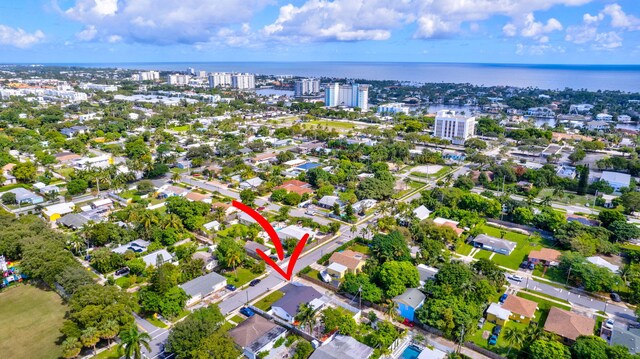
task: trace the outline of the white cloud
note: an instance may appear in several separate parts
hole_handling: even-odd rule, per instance
[[[5,45],[12,46],[20,48],[26,48],[31,46],[44,40],[45,36],[43,32],[39,30],[32,33],[27,32],[21,28],[14,28],[4,25],[0,24],[0,46]]]
[[[568,27],[565,36],[565,40],[580,45],[590,45],[591,49],[596,50],[610,50],[618,48],[622,46],[623,39],[621,35],[622,31],[636,31],[640,30],[640,20],[634,16],[626,14],[618,4],[611,4],[604,7],[602,11],[595,15],[588,14],[584,14],[582,24]],[[613,31],[600,31],[600,27],[605,21],[608,16],[610,19],[610,25]]]
[[[538,44],[528,45],[520,43],[516,45],[516,54],[521,56],[528,55],[538,56],[543,55],[549,53],[565,53],[565,48],[561,46],[554,46],[547,44]]]
[[[485,20],[496,15],[502,15],[521,20],[523,26],[507,25],[504,31],[508,34],[517,34],[519,29],[526,33],[533,32],[539,33],[535,38],[542,38],[543,34],[562,29],[562,25],[555,19],[550,19],[544,24],[533,21],[529,26],[535,27],[530,29],[522,29],[525,25],[521,14],[529,14],[539,10],[545,10],[557,5],[574,6],[586,4],[594,0],[409,0],[386,1],[378,0],[308,0],[301,5],[288,4],[281,7],[279,17],[272,23],[263,28],[263,35],[289,41],[377,40],[383,40],[391,36],[391,32],[407,24],[416,24],[416,30],[412,37],[425,39],[448,36],[460,32],[462,23],[471,23],[469,30],[475,32],[478,28],[477,21]]]
[[[548,19],[546,23],[536,21],[533,13],[529,13],[524,16],[511,23],[507,23],[503,28],[503,32],[506,36],[513,37],[519,34],[521,36],[529,38],[542,42],[548,42],[549,38],[545,35],[553,32],[562,30],[563,26],[557,19],[553,18]]]
[[[85,28],[75,36],[80,40],[101,40],[110,42],[125,41],[158,44],[169,44],[182,43],[191,44],[211,41],[212,37],[216,37],[220,29],[239,26],[251,20],[253,16],[272,0],[210,0],[206,1],[198,0],[75,0],[73,6],[60,10],[66,17],[84,24]]]

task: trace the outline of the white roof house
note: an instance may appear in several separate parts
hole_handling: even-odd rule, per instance
[[[417,208],[413,210],[413,213],[418,220],[421,221],[427,218],[428,218],[431,213],[431,211],[423,205],[422,205]]]
[[[498,318],[502,320],[508,320],[511,315],[510,311],[503,308],[497,303],[491,303],[487,310],[486,311],[487,314],[492,314]]]
[[[158,261],[158,259],[161,259],[163,263],[173,263],[173,257],[166,249],[163,249],[156,251],[146,255],[142,258],[144,262],[145,262],[147,266],[153,266],[155,267]]]
[[[281,239],[288,239],[290,238],[298,240],[302,238],[305,234],[309,234],[309,240],[313,239],[314,233],[312,229],[295,225],[290,225],[283,228],[277,233]]]
[[[43,208],[42,212],[45,217],[51,220],[57,219],[55,215],[61,216],[65,214],[73,212],[75,207],[75,204],[71,202],[64,202],[66,203],[61,203],[48,206]]]
[[[586,258],[587,261],[597,266],[609,269],[610,270],[615,273],[617,273],[619,269],[619,266],[612,264],[604,259],[598,256],[594,256]]]
[[[603,171],[600,179],[608,182],[611,187],[613,187],[616,192],[619,192],[622,187],[628,187],[632,178],[629,174],[621,173],[617,172]]]

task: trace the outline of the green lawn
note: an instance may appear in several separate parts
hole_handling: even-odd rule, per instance
[[[333,128],[338,129],[345,129],[347,130],[355,128],[355,125],[349,122],[336,121],[322,120],[313,120],[315,121],[310,121],[304,124],[308,124],[316,126],[318,125],[320,126]]]
[[[271,293],[254,304],[254,306],[262,310],[267,311],[270,309],[272,304],[284,296],[284,293],[280,291],[276,291]]]
[[[226,273],[224,275],[227,279],[228,284],[232,284],[239,287],[249,282],[259,276],[259,274],[254,274],[248,269],[241,267],[237,268],[237,279],[236,274],[233,270]]]
[[[62,300],[55,292],[42,290],[30,285],[19,285],[9,288],[0,293],[0,328],[3,328],[4,333],[0,338],[0,353],[3,358],[49,358],[56,359],[61,356],[61,347],[56,343],[61,335],[59,331],[63,321],[66,308],[63,304]]]
[[[456,247],[456,252],[462,255],[467,255],[473,250],[473,246],[472,246],[467,243],[462,243]]]
[[[167,325],[158,319],[152,316],[145,317],[145,319],[153,325],[160,328],[167,328]]]
[[[543,269],[536,268],[533,274],[536,276],[542,277],[555,282],[565,284],[567,279],[567,278],[563,271],[562,271],[556,267],[551,267],[551,266],[546,269],[543,276]]]
[[[172,130],[176,131],[181,132],[187,131],[189,129],[189,125],[184,125],[182,126],[177,126],[172,128]]]
[[[320,272],[314,269],[312,269],[307,273],[307,277],[308,276],[315,279],[322,280],[320,276]]]
[[[496,264],[512,269],[518,269],[520,265],[525,259],[531,250],[536,250],[541,249],[543,240],[536,236],[529,236],[516,232],[505,230],[487,225],[480,226],[480,228],[483,232],[490,236],[516,242],[517,245],[513,252],[508,256],[500,254],[496,254],[492,259]],[[474,258],[481,258],[478,253]],[[501,235],[504,230],[504,237]]]
[[[237,324],[243,323],[242,322],[247,319],[246,317],[238,315],[236,315],[229,319]]]
[[[93,359],[118,359],[122,356],[118,353],[118,348],[117,346],[113,346],[113,347],[100,353],[93,357]]]
[[[362,253],[367,255],[370,253],[370,249],[368,246],[358,243],[356,243],[347,248],[353,251]]]
[[[392,198],[397,199],[401,198],[408,194],[413,192],[418,189],[423,187],[427,184],[421,182],[415,181],[411,180],[413,181],[408,182],[408,188],[399,192],[395,193],[392,197]]]
[[[488,339],[483,339],[483,332],[487,331],[491,332],[496,325],[492,323],[486,322],[481,329],[473,328],[476,330],[472,336],[468,337],[468,340],[473,342],[477,345],[481,347],[494,352],[503,356],[506,356],[506,354],[509,349],[509,345],[504,338],[504,333],[506,328],[517,328],[524,330],[528,326],[527,324],[519,323],[509,320],[502,329],[496,345],[488,345]],[[511,348],[510,357],[514,357],[517,352],[517,348]]]
[[[526,289],[526,288],[522,290],[529,293],[533,293],[536,295],[543,297],[570,305],[570,303],[566,300],[559,298],[554,297],[554,296],[539,292],[535,291],[531,289]]]
[[[486,258],[484,259],[489,259],[494,252],[488,251],[489,250],[484,250],[480,249],[473,257],[473,258],[477,259]],[[495,262],[496,255],[497,256],[501,256],[503,255],[499,254],[496,253],[493,258]]]
[[[63,176],[68,179],[70,179],[71,175],[75,172],[75,169],[71,167],[63,167],[65,168],[60,168],[54,171],[57,173]]]

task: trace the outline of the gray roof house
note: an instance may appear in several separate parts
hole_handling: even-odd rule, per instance
[[[610,345],[621,345],[629,349],[630,354],[635,354],[640,353],[640,329],[634,328],[629,328],[626,330],[622,327],[614,326],[611,335]]]
[[[153,266],[155,267],[159,259],[161,259],[163,263],[173,263],[174,261],[173,257],[166,249],[163,249],[156,251],[146,255],[142,258],[144,262],[145,262],[147,266]]]
[[[418,264],[417,267],[419,274],[421,286],[429,280],[435,279],[435,275],[439,272],[438,268],[428,266],[424,264]]]
[[[244,246],[244,248],[247,253],[248,254],[253,257],[260,258],[257,254],[257,249],[259,249],[263,251],[267,256],[271,256],[271,249],[262,244],[259,243],[254,241],[247,241]]]
[[[471,244],[475,247],[495,252],[496,253],[507,255],[510,255],[512,251],[517,247],[517,243],[510,241],[489,236],[485,234],[480,234],[471,240]]]
[[[244,181],[239,184],[240,189],[253,189],[257,188],[264,182],[261,178],[257,177],[253,177],[255,178],[248,179]]]
[[[294,318],[298,311],[300,305],[307,303],[311,305],[316,309],[322,307],[324,303],[324,301],[320,299],[324,296],[313,287],[294,284],[292,284],[284,296],[276,302],[272,304],[273,313],[277,316],[289,322],[293,322]]]
[[[147,251],[147,248],[150,244],[150,242],[140,239],[138,239],[119,246],[113,249],[112,248],[112,252],[123,254],[124,253],[128,250],[130,250],[135,253],[141,253]]]
[[[344,358],[359,359],[369,359],[373,353],[374,349],[366,345],[359,342],[352,337],[338,334],[329,343],[322,346],[315,350],[309,358],[310,359],[340,359]]]
[[[56,221],[60,225],[76,230],[81,228],[90,221],[90,219],[78,213],[70,213],[65,215]]]
[[[245,356],[250,359],[255,359],[260,352],[267,352],[272,349],[277,340],[285,336],[287,331],[283,328],[259,315],[254,315],[233,328],[227,332],[233,339],[236,344],[241,347]]]
[[[336,202],[341,208],[344,204],[340,200],[338,196],[335,196],[327,195],[323,197],[318,201],[318,205],[325,208],[332,208]]]
[[[16,195],[16,201],[19,203],[25,203],[36,204],[44,202],[44,198],[30,191],[20,187],[7,191]]]
[[[393,301],[398,304],[397,310],[398,314],[403,317],[412,321],[414,320],[415,311],[416,311],[423,305],[426,298],[426,295],[419,290],[415,288],[407,288],[405,292],[393,298]]]
[[[187,306],[190,306],[198,302],[209,295],[224,288],[227,283],[227,279],[223,276],[215,272],[211,272],[207,274],[196,278],[180,285],[179,285],[186,293],[190,297],[187,301]]]

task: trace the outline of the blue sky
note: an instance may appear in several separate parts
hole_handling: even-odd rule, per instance
[[[634,0],[301,0],[297,1],[257,0],[0,0],[0,62],[77,63],[200,61],[386,61],[586,64],[640,64],[640,0]]]

